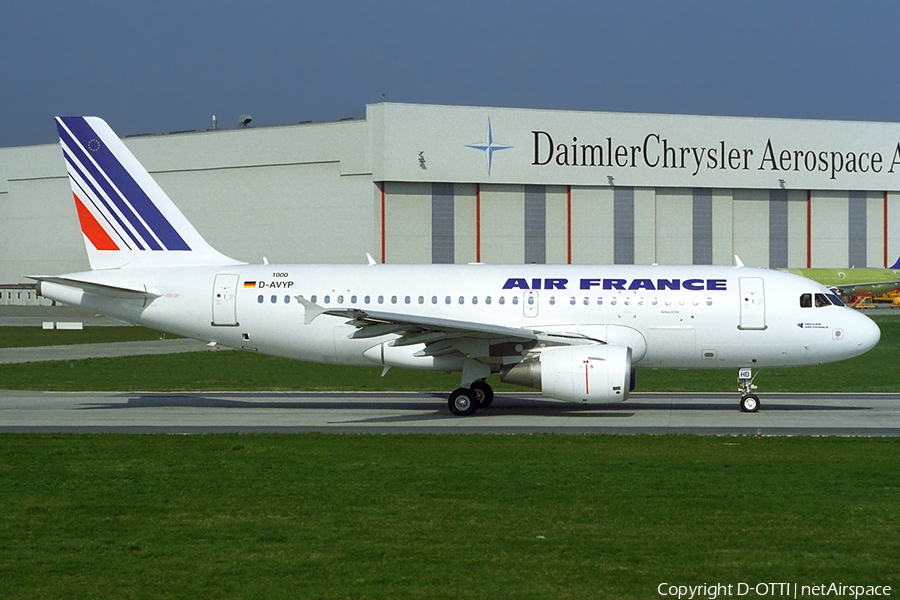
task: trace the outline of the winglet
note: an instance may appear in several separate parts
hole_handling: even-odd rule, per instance
[[[294,297],[304,307],[305,311],[304,323],[309,324],[320,315],[327,311],[326,309],[304,298],[300,295]]]
[[[890,267],[888,268],[896,270],[899,269],[900,269],[900,257],[898,257],[897,261]]]
[[[734,255],[735,265],[735,266],[739,267],[743,267],[745,266],[743,262],[741,260],[738,255]]]
[[[370,253],[366,253],[368,264],[370,266],[377,264],[374,258],[372,257]]]

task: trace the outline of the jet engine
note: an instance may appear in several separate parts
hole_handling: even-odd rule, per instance
[[[540,389],[545,396],[573,402],[596,403],[626,400],[630,389],[632,349],[628,346],[608,345],[580,345],[547,348],[514,365],[505,366],[501,371],[501,381]]]

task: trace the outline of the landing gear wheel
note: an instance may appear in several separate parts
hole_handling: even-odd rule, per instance
[[[760,404],[759,399],[755,394],[749,394],[742,397],[740,403],[741,410],[744,412],[757,412],[759,408]]]
[[[479,406],[475,392],[470,389],[464,388],[459,388],[449,395],[448,405],[450,410],[454,415],[461,416],[469,416],[474,414],[478,410]]]
[[[494,393],[490,385],[483,380],[479,380],[472,383],[470,390],[474,392],[479,408],[489,407],[494,398]]]

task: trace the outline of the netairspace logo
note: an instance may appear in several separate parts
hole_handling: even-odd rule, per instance
[[[725,584],[679,585],[665,582],[658,585],[657,591],[660,596],[667,596],[681,600],[688,600],[704,598],[711,600],[722,597],[772,597],[801,598],[836,597],[849,598],[886,597],[891,595],[891,587],[879,585],[848,585],[837,583],[809,585],[785,582],[748,584],[749,583]]]

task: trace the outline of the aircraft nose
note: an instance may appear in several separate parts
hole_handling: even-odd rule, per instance
[[[854,311],[855,317],[850,324],[849,332],[853,343],[855,343],[859,354],[865,353],[875,347],[880,340],[881,331],[878,325],[867,316]]]

